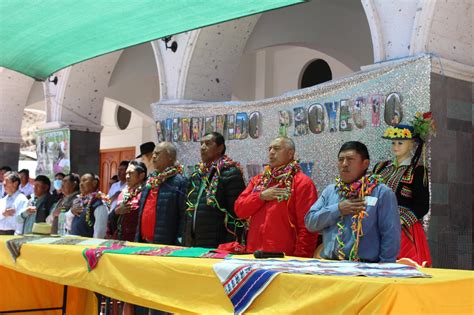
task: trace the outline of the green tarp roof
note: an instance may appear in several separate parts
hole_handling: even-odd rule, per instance
[[[63,68],[100,55],[152,40],[194,29],[298,3],[305,2],[305,0],[102,0],[0,0],[0,66],[19,72],[39,80],[44,80],[53,73]]]

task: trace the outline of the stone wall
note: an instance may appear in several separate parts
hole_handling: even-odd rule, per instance
[[[461,269],[474,269],[473,230],[474,223],[473,206],[473,198],[474,194],[472,182],[473,174],[472,162],[473,150],[473,84],[469,82],[451,78],[432,73],[431,78],[431,107],[437,126],[437,136],[432,139],[432,167],[431,171],[432,189],[431,202],[432,200],[431,218],[428,233],[429,243],[433,260],[433,267]]]

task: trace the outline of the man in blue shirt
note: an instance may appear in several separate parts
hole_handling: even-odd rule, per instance
[[[310,232],[319,231],[323,236],[323,249],[320,254],[322,258],[368,262],[395,262],[399,251],[400,245],[401,226],[396,197],[390,188],[380,183],[378,175],[368,174],[367,170],[370,164],[369,154],[367,148],[362,142],[351,141],[343,144],[338,154],[338,164],[339,176],[334,184],[328,185],[305,217],[305,225]]]

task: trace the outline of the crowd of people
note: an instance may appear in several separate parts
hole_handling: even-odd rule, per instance
[[[140,160],[122,161],[119,166],[117,182],[112,185],[108,195],[99,191],[99,177],[93,173],[75,174],[56,174],[53,189],[49,178],[43,175],[36,176],[31,190],[28,186],[28,170],[16,172],[7,167],[0,168],[0,235],[31,234],[34,223],[47,222],[52,224],[52,233],[58,233],[58,217],[62,211],[66,211],[65,229],[69,235],[181,246],[217,248],[235,253],[268,252],[282,252],[286,255],[367,262],[394,262],[398,259],[409,259],[423,266],[431,265],[430,254],[421,221],[429,209],[429,192],[426,171],[420,158],[424,143],[420,134],[410,124],[387,128],[383,137],[392,141],[393,158],[376,164],[373,171],[369,170],[370,158],[367,146],[357,140],[343,143],[336,157],[339,174],[334,183],[325,188],[320,196],[312,180],[303,173],[295,157],[296,149],[292,139],[281,136],[272,140],[268,147],[268,162],[262,173],[252,178],[246,186],[241,166],[226,154],[225,138],[215,131],[206,135],[200,141],[201,161],[187,178],[178,160],[177,147],[171,142],[147,143],[141,146]],[[318,245],[318,234],[322,234],[322,243]]]
[[[393,159],[377,163],[373,171],[369,172],[370,158],[368,150],[363,143],[352,141],[343,144],[337,156],[339,175],[319,196],[313,181],[303,173],[295,157],[296,149],[293,141],[286,137],[276,137],[268,146],[268,163],[261,174],[252,178],[246,186],[241,166],[226,154],[225,138],[220,134],[213,132],[202,137],[200,147],[201,161],[187,178],[177,160],[179,154],[174,144],[169,142],[147,143],[141,146],[143,160],[121,161],[118,170],[118,181],[112,185],[108,195],[99,191],[99,177],[93,173],[75,174],[56,174],[53,189],[49,177],[38,175],[30,189],[28,171],[13,172],[9,167],[1,167],[0,234],[27,234],[32,232],[34,223],[45,222],[52,224],[52,233],[58,233],[58,217],[62,211],[66,211],[65,230],[72,235],[181,246],[217,248],[237,252],[252,252],[256,251],[281,252],[293,256],[374,262],[393,262],[401,258],[409,258],[421,265],[431,265],[431,259],[421,221],[429,208],[429,191],[426,179],[426,170],[420,161],[423,143],[410,124],[387,128],[383,138],[392,140]],[[317,251],[318,233],[322,235],[322,242]]]

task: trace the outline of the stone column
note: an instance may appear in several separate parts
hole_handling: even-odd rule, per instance
[[[17,169],[19,160],[21,137],[21,127],[24,108],[33,83],[33,79],[21,74],[4,68],[0,68],[0,109],[1,113],[0,122],[0,166],[8,165],[13,169]]]

